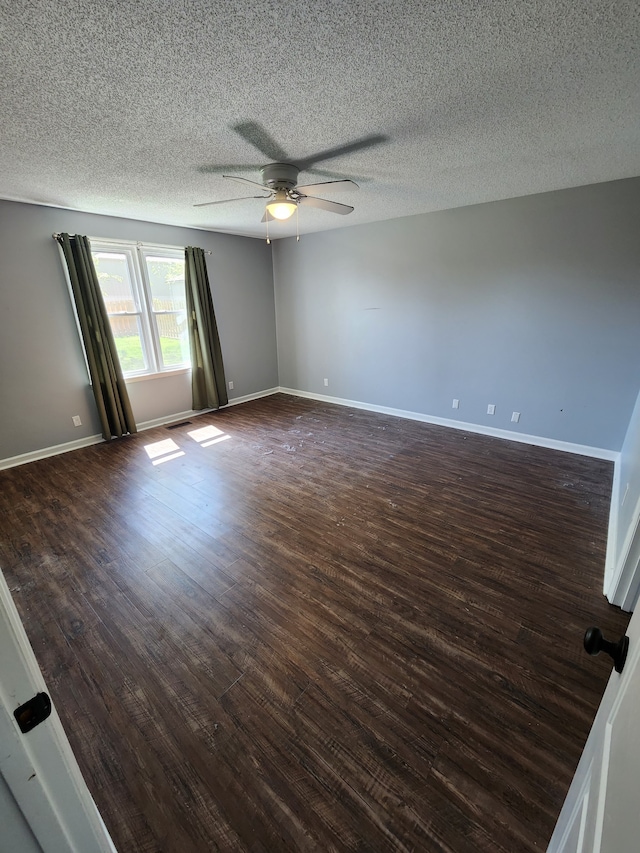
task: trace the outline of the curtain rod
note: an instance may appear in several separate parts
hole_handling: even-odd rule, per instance
[[[116,243],[134,243],[134,241],[120,241],[112,240],[109,238],[102,238],[106,241]],[[52,234],[52,238],[58,241],[62,237],[61,233],[56,232]],[[136,241],[135,244],[137,247],[141,247],[145,245],[150,245],[144,243],[140,241]],[[203,250],[204,254],[208,255],[212,255],[214,253],[210,250]],[[68,236],[73,237],[78,236],[71,234]],[[96,238],[97,241],[100,242],[100,238]],[[160,244],[156,244],[157,247],[160,247]],[[170,247],[173,248],[183,248],[181,247]],[[154,248],[153,244],[150,248]]]

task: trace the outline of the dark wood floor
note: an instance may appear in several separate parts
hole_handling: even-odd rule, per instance
[[[444,851],[455,853],[544,851],[611,668],[603,656],[591,659],[581,650],[583,630],[593,623],[617,638],[629,620],[601,595],[611,463],[279,395],[198,418],[175,429],[160,428],[0,473],[0,561],[85,777],[120,853],[201,853],[207,851]]]

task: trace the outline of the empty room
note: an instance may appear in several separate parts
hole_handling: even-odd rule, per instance
[[[640,589],[640,9],[632,2],[293,4],[287,2],[75,3],[2,3],[0,48],[4,57],[0,141],[0,853],[200,853],[204,851],[413,851],[417,853],[628,853],[640,833],[636,778],[640,751],[635,709],[640,698],[640,626],[632,615]]]

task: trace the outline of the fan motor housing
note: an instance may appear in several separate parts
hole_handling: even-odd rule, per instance
[[[298,178],[299,170],[295,165],[283,163],[272,163],[260,168],[263,184],[270,189],[275,190],[282,189],[289,190],[295,188]]]

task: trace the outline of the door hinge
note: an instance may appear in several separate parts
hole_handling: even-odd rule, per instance
[[[26,733],[30,731],[50,716],[52,707],[50,697],[42,691],[14,711],[14,716],[22,733]]]

